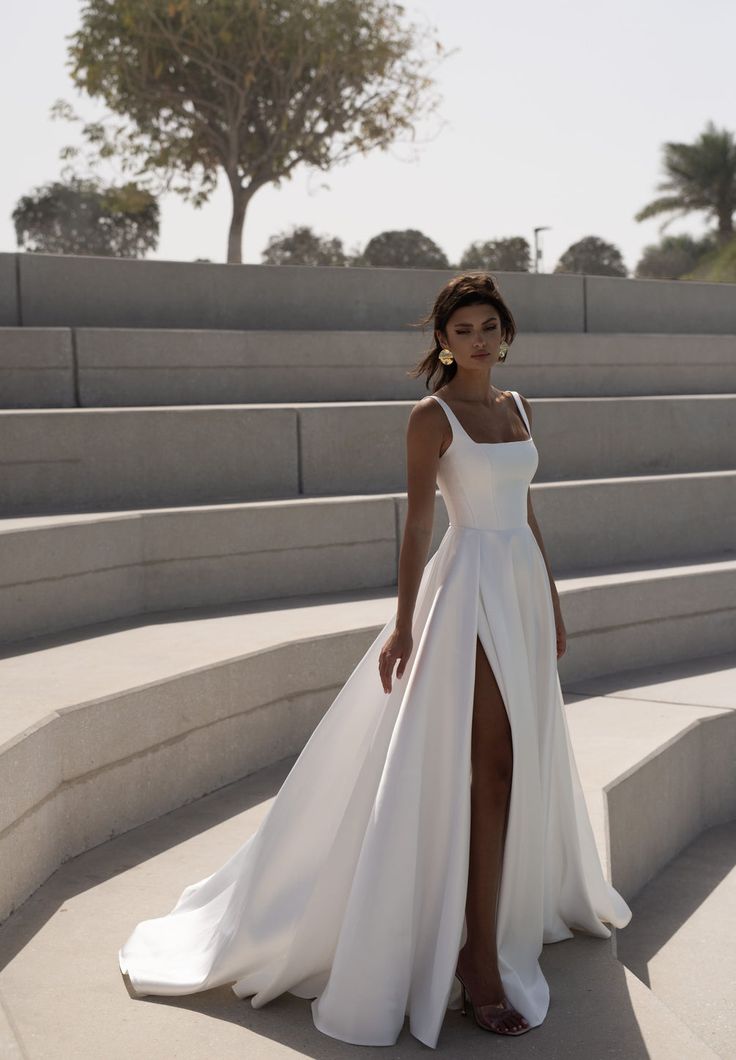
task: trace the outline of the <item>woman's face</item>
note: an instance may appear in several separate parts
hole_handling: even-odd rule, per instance
[[[445,333],[437,332],[441,344],[452,352],[459,366],[472,369],[492,365],[498,361],[500,344],[503,339],[499,314],[493,306],[488,304],[478,304],[459,308],[454,311],[448,320]]]

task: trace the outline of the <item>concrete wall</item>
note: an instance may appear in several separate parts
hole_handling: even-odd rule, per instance
[[[14,327],[20,325],[20,299],[17,281],[17,274],[21,255],[17,254],[0,253],[0,326],[5,327],[9,326]]]
[[[586,324],[584,330],[592,332],[629,331],[658,332],[663,334],[736,333],[736,284],[704,283],[688,281],[637,280],[609,277],[587,276],[585,280],[585,304]]]
[[[18,286],[15,310],[9,302],[3,324],[30,326],[83,326],[330,330],[347,328],[377,330],[407,329],[430,309],[435,295],[455,271],[210,264],[59,255],[21,254],[18,258]],[[578,331],[583,327],[582,277],[497,273],[497,277],[526,330]]]
[[[66,326],[329,330],[333,329],[404,330],[430,310],[435,294],[456,270],[393,269],[209,264],[44,254],[0,254],[0,326]],[[577,275],[496,272],[497,279],[522,331],[593,332],[736,333],[736,285],[651,280],[647,281]]]
[[[664,732],[658,746],[605,788],[611,873],[622,893],[632,897],[665,865],[706,828],[735,819],[736,811],[736,789],[734,766],[736,759],[736,712],[731,710],[701,714],[674,737],[665,738]],[[649,722],[652,730],[656,729],[658,718]]]
[[[0,512],[3,516],[220,503],[287,497],[404,491],[406,487],[405,431],[412,404],[394,401],[295,405],[34,410],[0,410]],[[679,397],[534,399],[533,429],[540,459],[534,482],[726,470],[736,467],[735,395]]]
[[[407,506],[406,494],[369,496],[273,502],[6,521],[0,532],[0,643],[116,618],[164,610],[395,586]],[[636,476],[631,483],[618,479],[534,485],[533,500],[555,577],[580,576],[581,599],[590,599],[592,583],[605,582],[613,607],[602,628],[630,626],[633,614],[652,619],[633,644],[622,644],[622,663],[630,650],[662,650],[662,624],[669,619],[681,629],[691,611],[697,613],[696,623],[711,622],[708,645],[729,643],[736,633],[736,470],[708,475]],[[658,580],[673,586],[663,608],[656,607],[650,579],[636,580],[629,567],[635,564],[656,564]],[[599,603],[576,619],[576,635],[601,642]],[[433,552],[447,526],[447,513],[440,495],[436,496]],[[617,565],[628,572],[618,587],[613,576],[599,574]],[[592,648],[587,657],[594,666],[600,666],[599,650]],[[699,568],[714,558],[719,557],[715,573]],[[669,559],[676,567],[670,572],[662,565]]]
[[[188,330],[184,329],[24,327],[0,329],[0,406],[4,408],[57,408],[312,402],[418,400],[428,392],[424,378],[412,378],[408,372],[423,358],[431,343],[430,331]],[[621,396],[671,394],[736,393],[736,336],[549,332],[530,332],[517,335],[506,362],[494,368],[494,382],[505,389],[515,389],[529,397]]]

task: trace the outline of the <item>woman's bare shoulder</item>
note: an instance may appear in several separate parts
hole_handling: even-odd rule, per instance
[[[434,400],[433,395],[426,395],[419,400],[413,407],[410,416],[420,421],[429,422],[435,421],[440,422],[445,418],[444,411],[438,401]]]
[[[429,395],[425,395],[413,406],[409,417],[408,432],[419,435],[427,439],[435,437],[441,437],[445,432],[447,425],[447,418],[442,406]]]

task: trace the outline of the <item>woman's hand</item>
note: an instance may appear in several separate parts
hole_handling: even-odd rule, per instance
[[[399,663],[396,673],[397,680],[402,677],[413,647],[413,641],[411,632],[403,630],[395,629],[388,638],[380,652],[379,661],[379,673],[384,692],[389,693],[392,687],[392,675],[395,662],[399,659]]]
[[[561,657],[566,652],[567,639],[567,635],[565,626],[560,609],[555,609],[556,646],[557,654],[557,658]]]

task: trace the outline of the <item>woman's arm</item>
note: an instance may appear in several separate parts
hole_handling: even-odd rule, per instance
[[[445,417],[438,403],[429,398],[424,398],[412,410],[407,427],[406,442],[407,477],[407,512],[400,551],[398,577],[398,596],[396,628],[411,631],[414,608],[433,533],[437,470],[444,429]]]
[[[552,574],[541,531],[534,512],[531,497],[531,487],[527,493],[527,516],[529,525],[536,539],[543,557],[549,581],[554,611],[558,624],[562,622],[562,618],[559,594]],[[532,413],[530,404],[525,397],[519,395],[523,403],[530,426],[532,425]]]
[[[440,450],[446,423],[441,407],[430,398],[424,398],[412,409],[407,429],[407,483],[408,505],[400,553],[398,579],[398,600],[395,627],[382,648],[379,658],[379,674],[385,693],[391,692],[394,666],[397,662],[396,679],[402,678],[413,648],[412,631],[414,608],[432,537],[436,489],[436,479]]]

